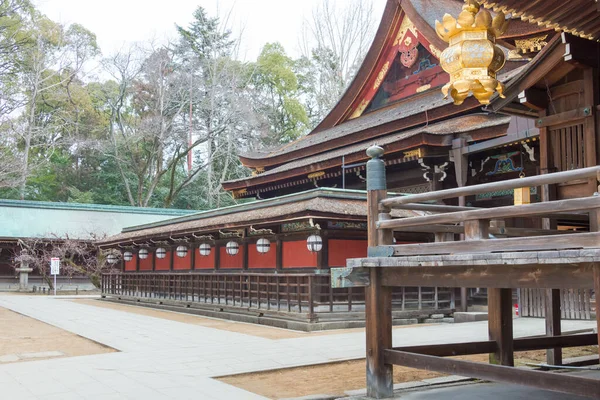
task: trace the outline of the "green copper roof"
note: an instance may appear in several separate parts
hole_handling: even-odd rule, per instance
[[[0,200],[0,238],[40,238],[55,239],[67,237],[84,240],[117,234],[126,226],[151,223],[177,216],[182,216],[195,212],[191,210],[164,209],[118,206],[112,206],[89,204],[43,202],[17,200]]]
[[[0,199],[0,207],[12,207],[27,208],[50,209],[77,210],[85,210],[103,212],[116,212],[142,214],[170,215],[175,216],[185,215],[197,212],[196,210],[171,209],[122,206],[74,203],[52,202]]]

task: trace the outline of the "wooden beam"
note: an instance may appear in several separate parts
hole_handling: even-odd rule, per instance
[[[565,212],[586,211],[600,207],[600,196],[595,196],[591,197],[571,199],[514,206],[508,206],[485,209],[479,209],[471,211],[462,211],[449,213],[383,221],[379,221],[376,226],[380,229],[389,229],[400,230],[407,227],[436,224],[446,224],[459,223],[470,220],[489,219],[501,219],[511,217],[531,217],[544,216],[559,212]]]
[[[535,264],[522,266],[508,265],[485,266],[472,264],[466,259],[463,266],[444,266],[383,268],[382,280],[385,286],[473,287],[522,288],[560,288],[564,289],[585,288],[589,289],[593,286],[592,271],[593,262],[586,265],[553,264],[543,265]],[[352,281],[351,277],[348,282]]]
[[[595,43],[589,40],[574,36],[565,32],[561,32],[561,39],[565,47],[564,61],[580,68],[589,67],[598,68],[598,48]]]
[[[512,237],[544,236],[549,235],[567,235],[578,234],[574,231],[567,231],[552,229],[515,228],[509,227],[494,227],[490,226],[489,233],[495,235],[502,235]],[[448,233],[459,234],[464,233],[464,226],[458,225],[447,225],[439,224],[437,225],[427,225],[403,228],[401,232],[437,233]],[[585,217],[577,215],[577,219],[585,220]]]
[[[490,340],[486,341],[466,342],[414,346],[394,347],[393,350],[442,357],[450,357],[468,355],[492,353],[497,351],[498,347],[495,341]],[[583,334],[547,337],[536,337],[516,338],[513,343],[514,351],[520,351],[543,350],[552,347],[562,348],[569,347],[576,347],[596,345],[598,341],[597,335],[593,333],[591,334]]]
[[[591,167],[540,175],[482,184],[474,186],[468,186],[448,189],[430,193],[424,193],[406,196],[391,197],[381,201],[383,206],[392,208],[403,204],[416,203],[454,198],[462,196],[468,196],[502,190],[514,189],[521,187],[529,187],[567,182],[578,179],[586,179],[596,177],[597,172],[600,171],[600,167]]]
[[[578,334],[574,335],[563,335],[543,337],[520,338],[514,340],[514,351],[521,351],[540,350],[547,349],[552,347],[557,348],[576,347],[596,345],[598,341],[596,334]]]
[[[422,354],[440,357],[469,355],[490,353],[497,350],[497,345],[495,341],[478,341],[476,342],[453,343],[434,345],[408,346],[404,347],[394,347],[393,350],[412,353]]]
[[[548,95],[544,92],[538,89],[534,88],[529,88],[519,93],[518,98],[520,103],[532,109],[539,111],[546,109],[548,105]]]
[[[590,117],[593,115],[593,108],[591,104],[590,105],[556,114],[536,119],[535,126],[538,128],[546,127],[559,124],[566,124],[570,122],[576,121]]]
[[[542,236],[507,238],[493,240],[481,239],[461,242],[457,241],[396,245],[389,246],[395,256],[425,255],[442,254],[483,253],[509,251],[527,251],[558,250],[580,248],[596,248],[600,247],[600,232],[591,232],[589,233],[581,233],[561,235],[554,235],[551,241],[546,237]],[[470,223],[478,221],[466,221],[465,226],[465,232],[468,232]]]
[[[600,388],[600,380],[564,374],[558,375],[554,373],[523,369],[500,365],[496,365],[424,355],[393,350],[385,350],[385,358],[387,362],[408,367],[434,371],[446,374],[464,376],[504,383],[529,386],[541,389],[595,398],[599,398]]]

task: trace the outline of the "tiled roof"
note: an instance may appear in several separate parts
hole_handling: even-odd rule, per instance
[[[404,131],[381,137],[338,149],[304,158],[295,160],[277,167],[255,176],[228,181],[227,183],[232,183],[245,181],[249,182],[260,177],[275,175],[282,172],[317,164],[321,162],[360,152],[364,152],[371,144],[375,143],[384,147],[388,144],[397,142],[419,134],[446,135],[452,135],[456,133],[462,133],[490,127],[499,127],[508,126],[511,116],[496,114],[473,114],[454,118],[430,125]]]
[[[408,98],[392,107],[370,113],[317,133],[305,136],[278,149],[267,153],[253,153],[243,154],[243,158],[258,159],[267,158],[284,154],[303,149],[314,147],[318,150],[319,145],[344,136],[395,121],[452,103],[452,98],[444,99],[440,90],[436,88],[419,95]],[[520,66],[509,71],[505,72],[497,77],[502,81],[506,81],[510,79],[524,67]]]
[[[101,240],[97,244],[104,247],[113,244],[150,238],[157,238],[203,232],[214,232],[224,228],[245,227],[270,221],[277,220],[282,222],[321,216],[325,213],[335,219],[366,219],[366,191],[321,188],[304,192],[266,200],[256,201],[199,213],[184,217],[123,229],[122,233]],[[418,212],[405,211],[414,215]]]

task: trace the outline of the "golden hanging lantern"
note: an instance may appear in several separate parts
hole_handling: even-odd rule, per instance
[[[441,54],[441,66],[450,76],[450,81],[441,90],[446,97],[450,94],[456,105],[462,104],[466,97],[471,93],[483,104],[489,104],[489,100],[496,90],[502,98],[504,85],[496,80],[496,73],[504,66],[505,58],[503,51],[495,44],[496,38],[506,32],[509,21],[505,19],[505,14],[499,11],[493,19],[489,11],[485,10],[474,0],[465,0],[465,4],[457,19],[448,14],[444,15],[441,23],[436,20],[436,30],[439,37],[450,44]]]

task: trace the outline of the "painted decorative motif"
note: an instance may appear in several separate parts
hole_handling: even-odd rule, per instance
[[[419,52],[417,47],[419,43],[416,30],[406,29],[402,38],[398,43],[398,50],[400,53],[400,61],[403,66],[407,68],[411,68],[415,63],[417,61]],[[407,17],[405,19],[410,22]]]
[[[541,36],[525,39],[519,39],[515,40],[515,45],[520,52],[520,53],[524,54],[532,52],[540,51],[547,43],[546,39],[547,39],[548,35]]]
[[[441,56],[441,50],[437,48],[437,47],[432,44],[430,44],[429,47],[429,49],[434,56],[439,60]]]
[[[233,197],[236,199],[244,197],[247,193],[247,189],[245,188],[241,189],[234,190],[232,191]]]
[[[360,222],[342,221],[328,221],[327,226],[330,229],[348,229],[363,230],[367,230],[367,223]]]
[[[408,68],[412,67],[415,63],[417,61],[418,55],[418,51],[417,46],[413,48],[408,50],[404,52],[401,52],[400,60],[402,64],[403,65]]]
[[[381,70],[378,75],[373,87],[373,90],[378,90],[378,89],[385,78],[390,66],[390,62],[388,60],[383,66]]]
[[[244,236],[244,231],[242,228],[242,230],[222,231],[220,229],[219,233],[219,237],[222,238],[240,238]]]
[[[477,194],[476,196],[476,200],[484,200],[499,197],[511,196],[511,198],[514,194],[514,192],[511,188],[507,190],[503,190],[492,192]],[[530,187],[530,194],[533,195],[537,195],[537,187]]]
[[[301,221],[297,222],[293,222],[287,223],[282,224],[282,232],[293,232],[309,230],[313,229],[315,228],[311,225],[309,221]]]
[[[423,157],[423,153],[422,148],[418,148],[416,149],[404,152],[403,155],[404,158],[415,157],[419,157],[419,158]]]
[[[319,171],[307,175],[307,178],[310,179],[314,179],[322,177],[326,174],[325,173],[324,171]]]
[[[515,151],[509,153],[493,156],[490,157],[496,160],[495,169],[486,173],[487,176],[491,176],[514,172],[521,172],[523,169],[523,167],[515,167],[512,159],[510,158],[521,153],[519,151]]]

